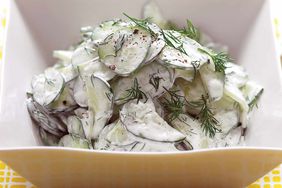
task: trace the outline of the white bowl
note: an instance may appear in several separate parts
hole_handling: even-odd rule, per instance
[[[25,93],[29,85],[32,76],[41,72],[54,62],[51,52],[56,49],[63,49],[79,39],[79,27],[98,24],[100,21],[122,16],[123,11],[132,16],[140,17],[143,4],[145,0],[134,1],[126,0],[121,1],[109,0],[100,1],[96,0],[47,0],[11,0],[11,9],[8,21],[8,28],[4,56],[5,60],[1,68],[0,123],[0,158],[37,185],[41,186],[82,185],[88,185],[94,182],[101,187],[119,185],[129,186],[137,183],[141,188],[145,185],[150,187],[162,184],[165,188],[173,184],[181,187],[189,184],[196,186],[243,186],[255,180],[282,161],[282,125],[282,88],[279,56],[276,49],[273,29],[271,23],[270,4],[268,0],[234,0],[230,1],[220,0],[162,0],[157,1],[167,18],[181,25],[188,18],[218,42],[228,45],[232,55],[237,62],[246,68],[251,78],[266,88],[258,108],[252,118],[246,135],[246,145],[252,148],[236,148],[214,149],[177,153],[147,153],[135,154],[77,150],[73,149],[38,147],[37,136],[27,111],[25,103]]]

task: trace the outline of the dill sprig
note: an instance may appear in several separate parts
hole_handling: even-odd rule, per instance
[[[186,103],[185,97],[178,94],[176,93],[180,90],[169,90],[164,87],[165,91],[166,90],[170,97],[170,99],[164,98],[164,102],[162,102],[162,104],[164,108],[168,113],[168,121],[171,122],[179,117],[179,115],[184,114],[184,109],[183,109]]]
[[[215,71],[218,72],[223,72],[224,74],[226,67],[227,69],[226,64],[227,62],[231,62],[232,60],[227,53],[222,52],[218,53],[216,53],[212,51],[209,52],[203,49],[199,48],[198,50],[201,52],[206,54],[210,56],[212,59],[214,63],[215,67]]]
[[[120,101],[121,100],[126,102],[130,102],[129,101],[137,99],[137,103],[139,103],[139,101],[145,99],[144,103],[145,102],[146,103],[148,99],[147,95],[141,90],[141,85],[140,87],[137,79],[138,78],[134,78],[133,86],[129,89],[126,90],[127,94],[123,97],[118,99],[116,99],[116,101]]]
[[[186,55],[188,55],[183,46],[183,42],[181,41],[170,32],[168,30],[166,34],[162,29],[161,32],[163,36],[164,40],[166,44],[167,45],[177,50]],[[179,45],[175,45],[174,43],[178,44]]]
[[[143,19],[139,19],[131,17],[125,13],[122,14],[125,16],[133,22],[138,26],[149,32],[152,36],[155,36],[156,34],[149,26],[149,20],[150,18]]]
[[[201,98],[199,101],[191,102],[189,102],[189,105],[195,108],[199,108],[201,109],[198,115],[198,117],[201,122],[201,126],[205,134],[212,138],[215,136],[216,132],[218,132],[222,131],[218,128],[219,124],[218,120],[214,117],[214,113],[211,110],[208,104],[208,97],[205,97],[203,94]]]
[[[156,73],[155,73],[151,75],[150,74],[149,84],[150,84],[155,88],[156,92],[158,91],[159,87],[160,81],[164,79],[163,78],[156,75]]]
[[[249,105],[249,111],[252,111],[254,107],[258,108],[258,102],[260,98],[263,93],[264,89],[261,89],[258,93],[254,98],[254,99],[250,101],[248,105]]]
[[[198,42],[200,41],[200,31],[194,26],[190,20],[186,20],[187,25],[188,26],[183,28],[183,29],[177,31],[184,35]]]

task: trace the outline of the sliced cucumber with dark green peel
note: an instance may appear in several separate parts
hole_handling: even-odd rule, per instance
[[[146,64],[153,61],[160,53],[165,46],[166,43],[165,43],[161,30],[156,24],[152,23],[148,23],[148,27],[155,33],[155,36],[152,37],[152,42],[149,48],[147,56],[145,60]]]
[[[186,54],[168,45],[164,47],[158,58],[158,61],[163,64],[172,68],[196,70],[200,68],[201,66],[209,61],[209,57],[205,54],[201,53],[198,49],[203,47],[200,44],[193,40],[187,37],[182,36],[181,34],[176,31],[170,30],[169,30],[164,31],[164,32],[166,39],[172,43],[175,47],[183,50],[187,53]],[[183,44],[181,48],[180,44]],[[178,41],[180,42],[175,42]]]
[[[66,147],[78,148],[91,149],[92,147],[91,143],[86,139],[81,138],[73,135],[65,135],[65,136],[61,138],[59,144],[57,145],[61,146]]]
[[[123,106],[121,113],[120,111],[120,116],[122,123],[126,126],[127,130],[136,136],[156,141],[165,142],[174,142],[183,140],[186,137],[181,133],[173,128],[156,113],[153,103],[150,104],[149,102],[145,103],[139,102],[138,105],[136,101],[132,101],[127,103]]]
[[[64,135],[66,131],[64,123],[57,118],[48,113],[44,108],[35,101],[33,100],[32,96],[28,96],[28,98],[26,102],[27,104],[27,108],[30,115],[33,120],[37,125],[50,133],[59,137]]]
[[[209,65],[203,65],[199,70],[201,78],[206,89],[209,95],[209,97],[211,100],[212,101],[216,101],[221,99],[223,95],[224,89],[224,73],[220,72],[216,72],[212,70],[207,66]]]
[[[152,98],[157,98],[164,94],[166,91],[166,89],[170,89],[173,85],[174,80],[174,76],[173,72],[169,70],[170,69],[158,63],[154,62],[143,67],[132,75],[128,77],[123,77],[119,78],[113,86],[114,96],[116,104],[121,104],[125,102],[126,102],[127,98],[126,97],[128,94],[128,89],[132,88],[134,84],[134,79],[137,79],[138,84],[140,88],[144,93]],[[121,100],[119,99],[124,99],[125,100]]]
[[[68,132],[73,135],[75,135],[81,138],[85,138],[85,134],[83,128],[82,122],[81,121],[78,117],[74,116],[69,116],[67,119],[67,124]]]
[[[74,85],[73,91],[73,95],[74,99],[79,106],[83,107],[87,107],[88,105],[88,100],[87,96],[85,83],[83,79],[80,76],[76,78]]]
[[[60,139],[61,138],[57,136],[46,131],[44,128],[40,127],[39,128],[39,134],[44,145],[51,146],[58,146],[58,144]]]
[[[91,138],[94,139],[98,138],[98,136],[100,132],[106,124],[111,117],[113,112],[113,94],[111,90],[110,86],[107,81],[93,75],[85,81],[88,101],[88,106],[90,111],[91,110],[94,114],[94,125],[91,131]]]
[[[45,106],[49,104],[55,100],[60,94],[63,91],[65,83],[63,78],[59,72],[51,68],[50,68],[46,70],[44,74],[41,74],[33,77],[31,85],[32,89],[33,97],[36,102],[43,106]]]
[[[123,76],[127,76],[137,69],[144,61],[147,55],[152,39],[150,33],[143,29],[138,27],[132,27],[130,28],[126,28],[122,29],[115,33],[113,35],[112,39],[99,47],[99,55],[100,59],[104,64],[115,72],[119,75]],[[108,49],[115,49],[115,54],[113,55],[112,51]],[[117,46],[119,47],[117,50]],[[103,50],[107,49],[107,51]],[[123,43],[122,44],[117,43]]]
[[[72,83],[67,83],[64,88],[60,95],[54,101],[45,107],[48,109],[48,110],[54,113],[57,112],[62,112],[71,111],[75,108],[77,107],[77,103],[75,101],[73,97],[73,92],[69,85]]]

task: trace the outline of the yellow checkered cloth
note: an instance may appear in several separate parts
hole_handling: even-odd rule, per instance
[[[0,188],[27,188],[36,187],[33,185],[14,171],[5,164],[4,163],[0,161]],[[263,177],[258,180],[252,184],[247,187],[250,188],[282,188],[282,164],[276,168]],[[7,2],[7,0],[0,0],[0,63],[1,63],[3,56],[3,41],[6,23],[6,17],[7,10],[5,7],[5,2]],[[281,35],[279,31],[279,19],[275,18],[274,23],[276,27],[276,35],[281,47],[282,47],[282,42]]]

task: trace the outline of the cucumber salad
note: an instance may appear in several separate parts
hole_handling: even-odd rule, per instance
[[[250,80],[244,68],[236,64],[228,54],[227,48],[212,41],[188,20],[186,27],[180,28],[163,17],[155,2],[149,2],[143,8],[143,19],[138,19],[123,13],[123,19],[115,19],[104,21],[96,27],[89,26],[81,28],[81,40],[67,50],[54,51],[53,55],[57,60],[56,64],[48,68],[42,73],[33,77],[31,83],[31,91],[27,93],[27,108],[32,119],[37,126],[42,141],[44,145],[82,148],[99,150],[144,152],[151,151],[178,151],[217,147],[223,147],[243,145],[249,119],[258,102],[264,90],[261,86]]]

